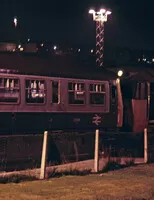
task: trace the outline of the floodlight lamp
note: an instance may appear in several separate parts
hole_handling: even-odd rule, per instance
[[[109,15],[113,12],[110,11],[106,11],[106,14]]]
[[[89,12],[89,14],[94,14],[96,12],[92,9],[90,9]]]
[[[106,12],[106,10],[104,9],[100,9],[100,13],[102,14]]]

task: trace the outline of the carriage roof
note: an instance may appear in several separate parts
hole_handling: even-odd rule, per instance
[[[14,53],[0,53],[0,69],[4,69],[17,70],[19,75],[20,74],[38,75],[47,76],[54,76],[58,77],[77,78],[92,79],[101,80],[115,80],[117,77],[116,73],[110,71],[101,67],[96,67],[96,65],[94,59],[92,60],[86,59],[88,60],[84,61],[76,57],[66,55],[46,56],[30,55],[26,54]]]

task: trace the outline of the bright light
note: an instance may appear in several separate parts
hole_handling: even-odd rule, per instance
[[[24,48],[22,47],[21,46],[20,51],[24,51]]]
[[[42,47],[45,45],[42,43],[41,46]]]
[[[30,40],[30,38],[28,38],[28,43]]]
[[[57,46],[54,46],[53,49],[56,50],[57,48]]]
[[[113,12],[110,11],[107,11],[106,14],[109,15]]]
[[[102,12],[102,14],[106,12],[106,10],[105,9],[101,9],[100,12],[101,14]]]
[[[18,18],[14,17],[14,24],[16,28],[17,26],[17,19]]]
[[[152,62],[154,62],[154,58],[152,58]]]
[[[92,9],[88,11],[90,12],[88,13],[93,14],[93,20],[95,21],[99,21],[103,22],[103,23],[107,21],[107,16],[111,14],[111,11],[107,10],[103,8],[101,9],[99,9],[101,10],[96,12],[96,11]]]
[[[21,45],[18,45],[18,48],[21,48]]]
[[[123,74],[123,71],[121,70],[119,70],[118,73],[117,73],[120,78]]]
[[[94,14],[96,12],[92,9],[90,9],[89,12],[89,14]]]
[[[80,50],[82,49],[78,49],[78,52],[82,51]]]
[[[93,51],[95,50],[91,49],[91,53],[95,52]]]

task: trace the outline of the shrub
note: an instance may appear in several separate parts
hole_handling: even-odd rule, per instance
[[[53,170],[48,172],[48,178],[57,177],[65,176],[70,175],[79,176],[83,176],[87,175],[91,173],[91,169],[79,170],[74,168],[73,170],[73,168],[67,169],[61,171],[57,171],[56,167],[55,169],[54,167]]]
[[[109,160],[100,172],[106,172],[116,170],[123,168],[123,165],[120,164],[119,160]]]
[[[38,180],[36,177],[32,176],[28,175],[30,176],[26,175],[16,174],[17,175],[4,176],[0,176],[0,183],[4,184],[9,183],[19,183],[25,181],[29,181]]]
[[[125,162],[125,166],[128,167],[136,165],[135,164],[133,159],[129,160],[126,160]]]

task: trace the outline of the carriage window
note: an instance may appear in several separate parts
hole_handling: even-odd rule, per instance
[[[90,104],[99,105],[104,105],[105,101],[105,85],[103,84],[91,84],[89,85],[90,95]]]
[[[68,98],[69,104],[84,104],[85,100],[85,84],[83,83],[74,83],[70,82],[72,83],[68,83]]]
[[[18,103],[19,101],[19,96],[20,98],[19,91],[19,80],[15,78],[0,78],[0,103]]]
[[[43,80],[26,80],[26,102],[29,103],[44,103],[45,101],[45,81]]]
[[[52,103],[59,103],[60,101],[60,82],[56,81],[53,81],[52,84]]]

